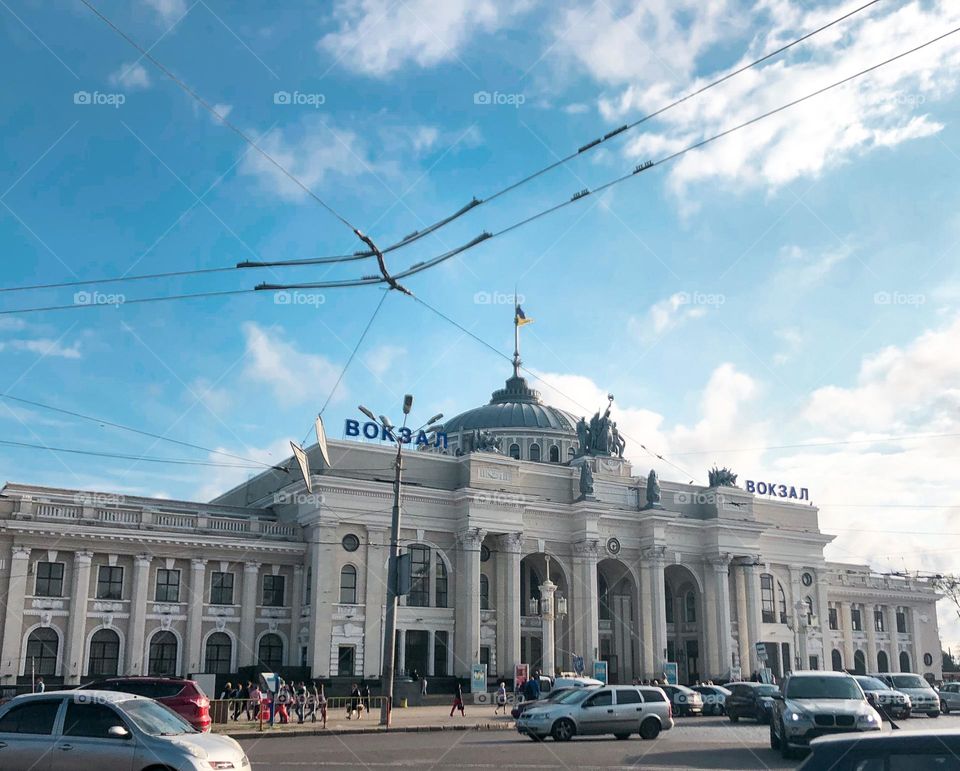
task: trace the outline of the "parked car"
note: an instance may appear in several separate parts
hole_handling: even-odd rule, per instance
[[[941,706],[941,710],[944,714],[948,714],[954,710],[960,710],[960,682],[951,682],[942,684],[939,690],[939,694]]]
[[[736,723],[741,718],[753,719],[760,723],[768,723],[773,710],[773,698],[781,693],[779,688],[774,685],[749,681],[728,683],[725,687],[731,692],[725,700],[725,710],[730,721]]]
[[[774,698],[774,711],[771,717],[769,735],[771,748],[780,750],[784,758],[790,758],[796,750],[806,749],[814,738],[831,733],[880,731],[882,727],[881,717],[870,703],[854,677],[843,672],[811,671],[792,672],[785,677],[781,687],[782,693]]]
[[[549,693],[558,688],[573,688],[596,687],[604,685],[602,681],[571,672],[564,672],[557,676],[552,678],[542,675],[540,676],[541,692],[543,694]]]
[[[938,769],[942,771],[955,771],[960,768],[960,731],[907,731],[824,737],[816,739],[810,744],[811,753],[798,771],[869,771],[891,769],[917,770]]]
[[[911,673],[878,673],[871,676],[886,682],[888,685],[910,697],[912,713],[922,713],[934,718],[939,717],[941,708],[941,701],[939,695],[924,678],[917,674]]]
[[[672,702],[673,708],[673,714],[678,717],[701,715],[704,710],[704,703],[701,694],[688,687],[680,685],[663,685],[662,688]]]
[[[134,771],[159,768],[186,771],[218,769],[250,769],[249,761],[239,744],[231,737],[198,731],[172,711],[151,699],[126,693],[86,689],[17,696],[0,708],[0,769],[44,768],[53,771],[71,771],[75,769],[130,769]]]
[[[660,688],[639,686],[605,686],[591,689],[572,689],[551,703],[533,707],[522,714],[516,724],[517,732],[539,741],[550,735],[557,742],[567,741],[578,735],[612,734],[618,739],[626,739],[636,732],[644,739],[655,739],[661,731],[673,728],[672,708],[666,694]]]
[[[892,688],[880,679],[868,676],[856,675],[855,678],[867,697],[868,701],[876,708],[882,717],[888,717],[894,719],[904,719],[909,718],[911,710],[911,702],[909,696]]]
[[[697,686],[693,686],[693,690],[697,692],[701,695],[703,702],[703,715],[721,715],[725,714],[725,700],[731,693],[726,687],[714,685],[701,685]]]
[[[511,710],[511,715],[515,720],[528,709],[534,706],[537,706],[556,701],[561,695],[574,689],[570,687],[564,688],[555,688],[551,690],[549,694],[542,698],[537,700],[527,700],[516,703]]]
[[[152,677],[117,677],[92,682],[80,687],[84,690],[95,689],[131,694],[151,698],[170,708],[199,731],[209,731],[212,722],[209,710],[210,701],[196,681],[176,678]]]

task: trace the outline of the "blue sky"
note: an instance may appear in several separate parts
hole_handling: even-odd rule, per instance
[[[522,330],[524,362],[553,386],[538,384],[551,401],[581,414],[613,392],[638,472],[655,465],[668,480],[687,475],[644,454],[641,441],[702,482],[714,461],[752,479],[771,478],[808,487],[837,539],[828,554],[888,568],[958,569],[942,540],[956,525],[957,437],[898,438],[959,433],[956,386],[960,365],[957,78],[958,36],[480,247],[409,281],[411,290],[507,354],[513,345],[510,295],[516,285],[535,324]],[[855,7],[861,3],[695,2],[406,2],[304,3],[278,12],[258,4],[181,0],[137,0],[96,6],[348,219],[386,244],[567,154],[578,146]],[[0,60],[9,74],[0,106],[5,160],[0,192],[3,286],[231,265],[245,259],[297,259],[360,249],[348,229],[298,191],[81,4],[7,0]],[[0,316],[0,390],[248,457],[279,460],[288,439],[303,437],[382,295],[377,288],[312,293],[279,305],[272,294]],[[881,2],[858,16],[471,214],[388,259],[399,270],[514,221],[958,26],[960,11],[941,2]],[[411,390],[423,417],[482,404],[509,373],[508,364],[408,298],[390,295],[325,415],[334,435],[359,401],[387,413]],[[243,478],[245,470],[158,465],[0,447],[0,475],[7,480],[189,498],[211,496]],[[0,409],[6,440],[125,453],[218,460],[192,451],[7,402]],[[236,272],[89,288],[139,297],[251,287],[259,282],[354,278],[375,270],[365,264]],[[73,303],[75,288],[0,294],[0,310]],[[816,448],[757,449],[821,442]]]

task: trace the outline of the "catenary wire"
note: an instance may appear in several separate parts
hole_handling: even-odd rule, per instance
[[[385,254],[411,244],[429,234],[435,232],[473,209],[490,202],[524,185],[579,156],[589,152],[620,135],[690,100],[746,71],[751,69],[880,2],[880,0],[871,1],[746,64],[634,121],[606,134],[601,138],[584,144],[576,151],[502,188],[483,199],[474,198],[465,206],[453,214],[434,223],[428,227],[414,232],[380,251]],[[362,250],[350,254],[292,260],[260,261],[244,261],[232,266],[96,279],[87,279],[65,282],[0,288],[0,292],[11,292],[79,286],[105,283],[126,282],[231,271],[244,268],[260,268],[286,266],[329,264],[354,261],[374,256],[373,250]]]
[[[473,248],[485,241],[502,236],[597,193],[602,192],[626,181],[651,168],[666,164],[690,152],[829,91],[936,43],[960,31],[958,26],[927,41],[805,95],[692,144],[660,159],[637,165],[632,171],[604,183],[590,190],[576,194],[569,199],[540,211],[493,233],[484,232],[470,241],[426,261],[420,262],[392,276],[394,281],[418,274]],[[122,305],[243,294],[258,290],[313,289],[332,289],[365,286],[389,283],[385,278],[373,274],[359,279],[293,284],[260,284],[254,290],[244,289],[153,297],[125,300]],[[111,303],[94,303],[83,305],[74,304],[2,310],[0,316],[97,307]]]
[[[168,458],[133,454],[113,453],[75,448],[71,448],[6,440],[0,440],[0,445],[19,448],[58,452],[104,458],[131,460],[164,464],[247,469],[258,470],[263,467],[250,464],[241,464],[221,463],[210,461],[200,461],[182,458]]]

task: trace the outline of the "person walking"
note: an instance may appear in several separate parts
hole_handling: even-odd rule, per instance
[[[322,726],[325,730],[327,721],[327,700],[325,693],[324,685],[322,683],[320,686],[318,698],[318,704],[320,709],[322,724]]]
[[[34,693],[45,693],[45,684],[42,677],[39,677],[36,681],[34,689]]]
[[[360,693],[359,686],[355,683],[352,687],[349,701],[347,707],[347,719],[352,719],[353,712],[356,711],[359,719],[360,701]]]
[[[423,697],[427,696],[427,680],[426,676],[422,676],[420,682],[420,695]]]
[[[233,721],[236,722],[239,720],[239,716],[244,707],[248,703],[249,697],[249,684],[238,683],[234,690],[233,701]]]
[[[295,697],[296,711],[298,719],[298,724],[302,724],[304,721],[304,714],[306,709],[307,699],[307,692],[304,684],[301,680],[297,685],[295,689]]]
[[[496,703],[495,716],[502,707],[504,715],[506,715],[507,698],[505,681],[500,681],[496,697]]]
[[[363,709],[359,717],[363,717],[364,713],[369,714],[370,710],[370,706],[371,692],[368,684],[364,683],[361,692],[362,700],[361,704]]]
[[[246,714],[247,720],[259,720],[259,716],[262,708],[261,706],[262,694],[258,685],[252,683],[248,683],[248,690],[249,698],[246,707]]]
[[[289,723],[289,716],[288,707],[291,697],[289,686],[284,682],[278,691],[276,699],[277,703],[277,713],[280,724],[285,724]]]
[[[450,717],[453,717],[455,711],[459,709],[462,716],[465,717],[465,711],[463,701],[462,687],[458,680],[455,687],[455,692],[454,699],[450,713]]]

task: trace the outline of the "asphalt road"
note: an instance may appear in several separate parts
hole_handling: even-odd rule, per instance
[[[726,718],[679,718],[675,728],[653,741],[644,741],[635,736],[623,742],[607,736],[583,738],[560,744],[550,741],[536,743],[512,731],[408,733],[338,736],[266,738],[241,742],[251,759],[254,769],[345,769],[368,768],[501,769],[510,768],[533,769],[559,768],[708,769],[739,771],[750,769],[793,769],[800,761],[784,761],[778,753],[769,749],[767,727],[743,721],[733,726]],[[916,718],[903,722],[903,729],[960,728],[960,716],[944,716],[938,719]]]

